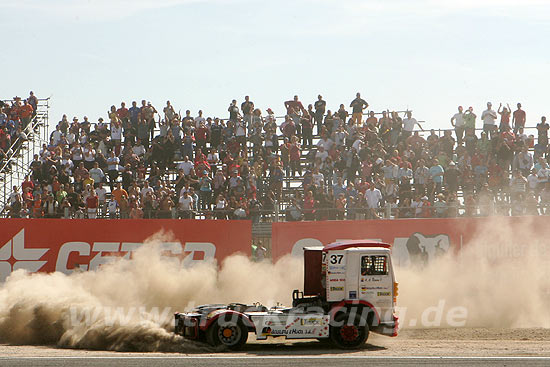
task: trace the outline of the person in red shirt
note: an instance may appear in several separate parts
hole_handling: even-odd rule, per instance
[[[300,161],[301,155],[301,147],[298,141],[296,136],[292,136],[290,145],[289,146],[289,155],[290,167],[292,172],[292,176],[294,176],[297,171],[300,177],[302,173]]]
[[[28,187],[31,191],[33,190],[35,185],[34,185],[33,181],[30,180],[29,175],[25,175],[24,181],[23,182],[21,186],[22,190],[22,192],[25,192]]]
[[[499,128],[500,132],[503,132],[506,128],[510,128],[510,123],[509,125],[510,119],[511,109],[509,105],[506,106],[508,107],[503,107],[501,103],[497,111],[501,116],[501,119]]]
[[[201,122],[199,126],[200,127],[196,129],[194,133],[195,137],[196,146],[198,150],[206,150],[206,144],[208,140],[210,132],[208,128],[205,124],[204,122]]]
[[[314,220],[315,216],[315,199],[314,199],[312,191],[307,191],[304,197],[302,209],[303,209],[304,219],[310,221]]]
[[[526,115],[525,111],[521,109],[521,103],[517,103],[517,109],[513,114],[513,118],[512,122],[514,131],[513,129],[514,134],[518,134],[516,133],[518,132],[520,127],[524,127],[525,125],[526,119]]]
[[[429,197],[424,196],[422,199],[421,216],[423,218],[431,218],[432,216],[432,211],[431,204],[428,198]]]
[[[86,199],[86,205],[89,219],[96,219],[97,217],[97,213],[98,203],[99,205],[98,197],[95,191],[95,189],[92,189],[89,196]]]
[[[21,124],[21,127],[23,131],[28,125],[29,124],[34,113],[34,108],[26,101],[28,100],[24,100],[23,105],[20,109],[20,114],[22,126]]]

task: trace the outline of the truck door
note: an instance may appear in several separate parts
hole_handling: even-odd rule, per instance
[[[386,315],[388,309],[391,311],[393,303],[393,284],[392,275],[390,271],[389,254],[366,254],[361,256],[360,264],[359,285],[359,293],[360,299],[367,301],[377,308],[380,316],[384,319],[383,315]]]

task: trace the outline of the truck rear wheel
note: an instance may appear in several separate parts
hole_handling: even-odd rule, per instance
[[[351,316],[351,314],[347,312],[343,312],[336,315],[333,320],[336,325],[330,327],[330,337],[332,342],[338,347],[344,349],[354,349],[358,348],[366,342],[369,333],[369,329],[367,321],[359,315]]]
[[[217,319],[207,331],[207,340],[210,345],[215,346],[223,345],[232,350],[238,350],[245,344],[248,338],[248,330],[240,319],[235,321],[231,320],[225,320]]]

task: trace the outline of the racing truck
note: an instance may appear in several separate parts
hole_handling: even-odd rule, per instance
[[[321,247],[304,247],[304,291],[294,290],[292,296],[292,307],[283,307],[279,306],[267,307],[259,303],[251,304],[232,303],[228,304],[210,304],[199,306],[188,312],[175,312],[175,333],[190,339],[206,342],[213,346],[224,346],[232,350],[240,349],[247,341],[250,332],[254,333],[257,340],[265,340],[269,337],[283,337],[287,339],[317,339],[321,341],[329,341],[341,349],[357,349],[366,342],[370,332],[391,336],[397,336],[398,318],[394,313],[398,291],[398,284],[395,279],[391,258],[391,245],[382,242],[362,241],[340,241]]]

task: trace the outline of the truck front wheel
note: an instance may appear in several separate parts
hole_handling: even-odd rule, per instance
[[[225,321],[220,319],[215,321],[207,331],[207,342],[213,346],[223,345],[232,350],[238,350],[245,344],[248,338],[248,330],[241,320],[234,321],[232,320]]]
[[[339,313],[334,318],[332,323],[335,324],[330,326],[330,337],[332,342],[338,347],[344,349],[354,349],[358,348],[366,342],[369,332],[369,328],[366,320],[359,315],[352,315],[349,313]]]

